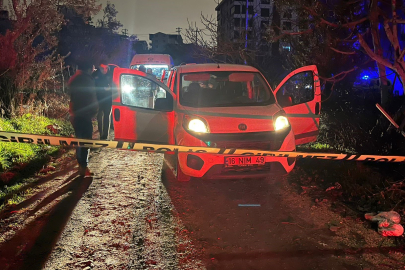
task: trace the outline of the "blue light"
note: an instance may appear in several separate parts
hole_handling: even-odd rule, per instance
[[[282,49],[286,50],[291,51],[291,47],[288,45],[282,45]]]
[[[374,78],[378,78],[378,74],[377,70],[362,70],[364,71],[360,74],[359,78],[364,81],[368,81]]]
[[[357,49],[355,50],[360,50],[361,46],[359,41],[357,41],[353,43],[353,48]]]

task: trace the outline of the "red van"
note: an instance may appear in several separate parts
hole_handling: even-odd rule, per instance
[[[251,66],[223,64],[194,64],[174,67],[171,71],[166,86],[156,79],[136,70],[116,68],[114,74],[114,81],[117,87],[113,99],[113,115],[116,140],[190,146],[249,149],[276,151],[295,151],[296,145],[316,141],[318,133],[321,105],[321,90],[316,66],[306,66],[292,72],[273,90],[262,74]],[[271,174],[277,175],[290,173],[295,164],[295,158],[277,157],[256,157],[187,153],[177,153],[174,158],[178,181],[188,181],[191,177],[204,178],[227,178],[262,177]]]

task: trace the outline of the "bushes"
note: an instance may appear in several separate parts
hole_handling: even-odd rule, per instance
[[[378,110],[375,105],[380,102],[380,97],[379,92],[370,89],[366,92],[353,89],[351,86],[343,84],[336,88],[331,97],[326,101],[322,103],[322,107],[319,143],[328,144],[334,149],[341,152],[346,152],[366,154],[403,154],[400,144],[404,143],[404,139],[399,136],[394,132],[387,132],[389,123]],[[387,110],[392,116],[399,107],[405,101],[400,97],[396,97],[391,103]],[[397,142],[398,146],[394,147]]]
[[[47,118],[42,116],[36,116],[29,114],[22,115],[24,116],[13,118],[12,120],[0,119],[0,130],[4,131],[37,134],[53,135],[51,131],[46,126],[58,124],[61,136],[69,136],[73,133],[73,129],[70,123],[66,121]],[[35,159],[58,150],[58,147],[42,146],[31,144],[10,143],[0,142],[0,172],[9,169],[14,164],[27,163]]]
[[[36,115],[41,116],[45,116],[52,119],[69,119],[69,103],[70,99],[68,95],[64,93],[47,93],[43,91],[40,91],[36,94],[20,93],[20,97],[19,108],[14,110],[13,116],[20,116],[28,114]]]
[[[64,119],[68,119],[69,113],[69,103],[70,99],[68,95],[64,94],[60,94],[50,93],[52,94],[47,94],[44,98],[44,100],[46,104],[45,116],[52,118],[58,119],[62,118]]]

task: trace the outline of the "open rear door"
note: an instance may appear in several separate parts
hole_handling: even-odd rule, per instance
[[[161,144],[174,144],[173,130],[174,124],[174,97],[170,90],[161,82],[151,76],[136,70],[119,68],[115,68],[113,79],[114,83],[113,96],[113,104],[112,108],[114,125],[115,140],[122,140],[132,142],[158,143]]]
[[[321,90],[317,67],[314,65],[300,68],[289,74],[277,87],[275,91],[278,103],[283,107],[291,124],[295,137],[296,145],[298,145],[316,141],[319,131],[319,125],[321,106]]]

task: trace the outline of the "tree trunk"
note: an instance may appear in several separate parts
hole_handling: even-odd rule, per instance
[[[378,27],[379,25],[379,17],[378,4],[378,0],[372,0],[371,5],[370,15],[371,31],[374,49],[374,53],[382,58],[383,58],[383,52],[380,41],[380,36]],[[389,94],[391,87],[387,78],[386,73],[386,67],[380,63],[376,62],[377,67],[379,76],[380,87],[381,99],[381,104],[385,109],[389,101]]]

